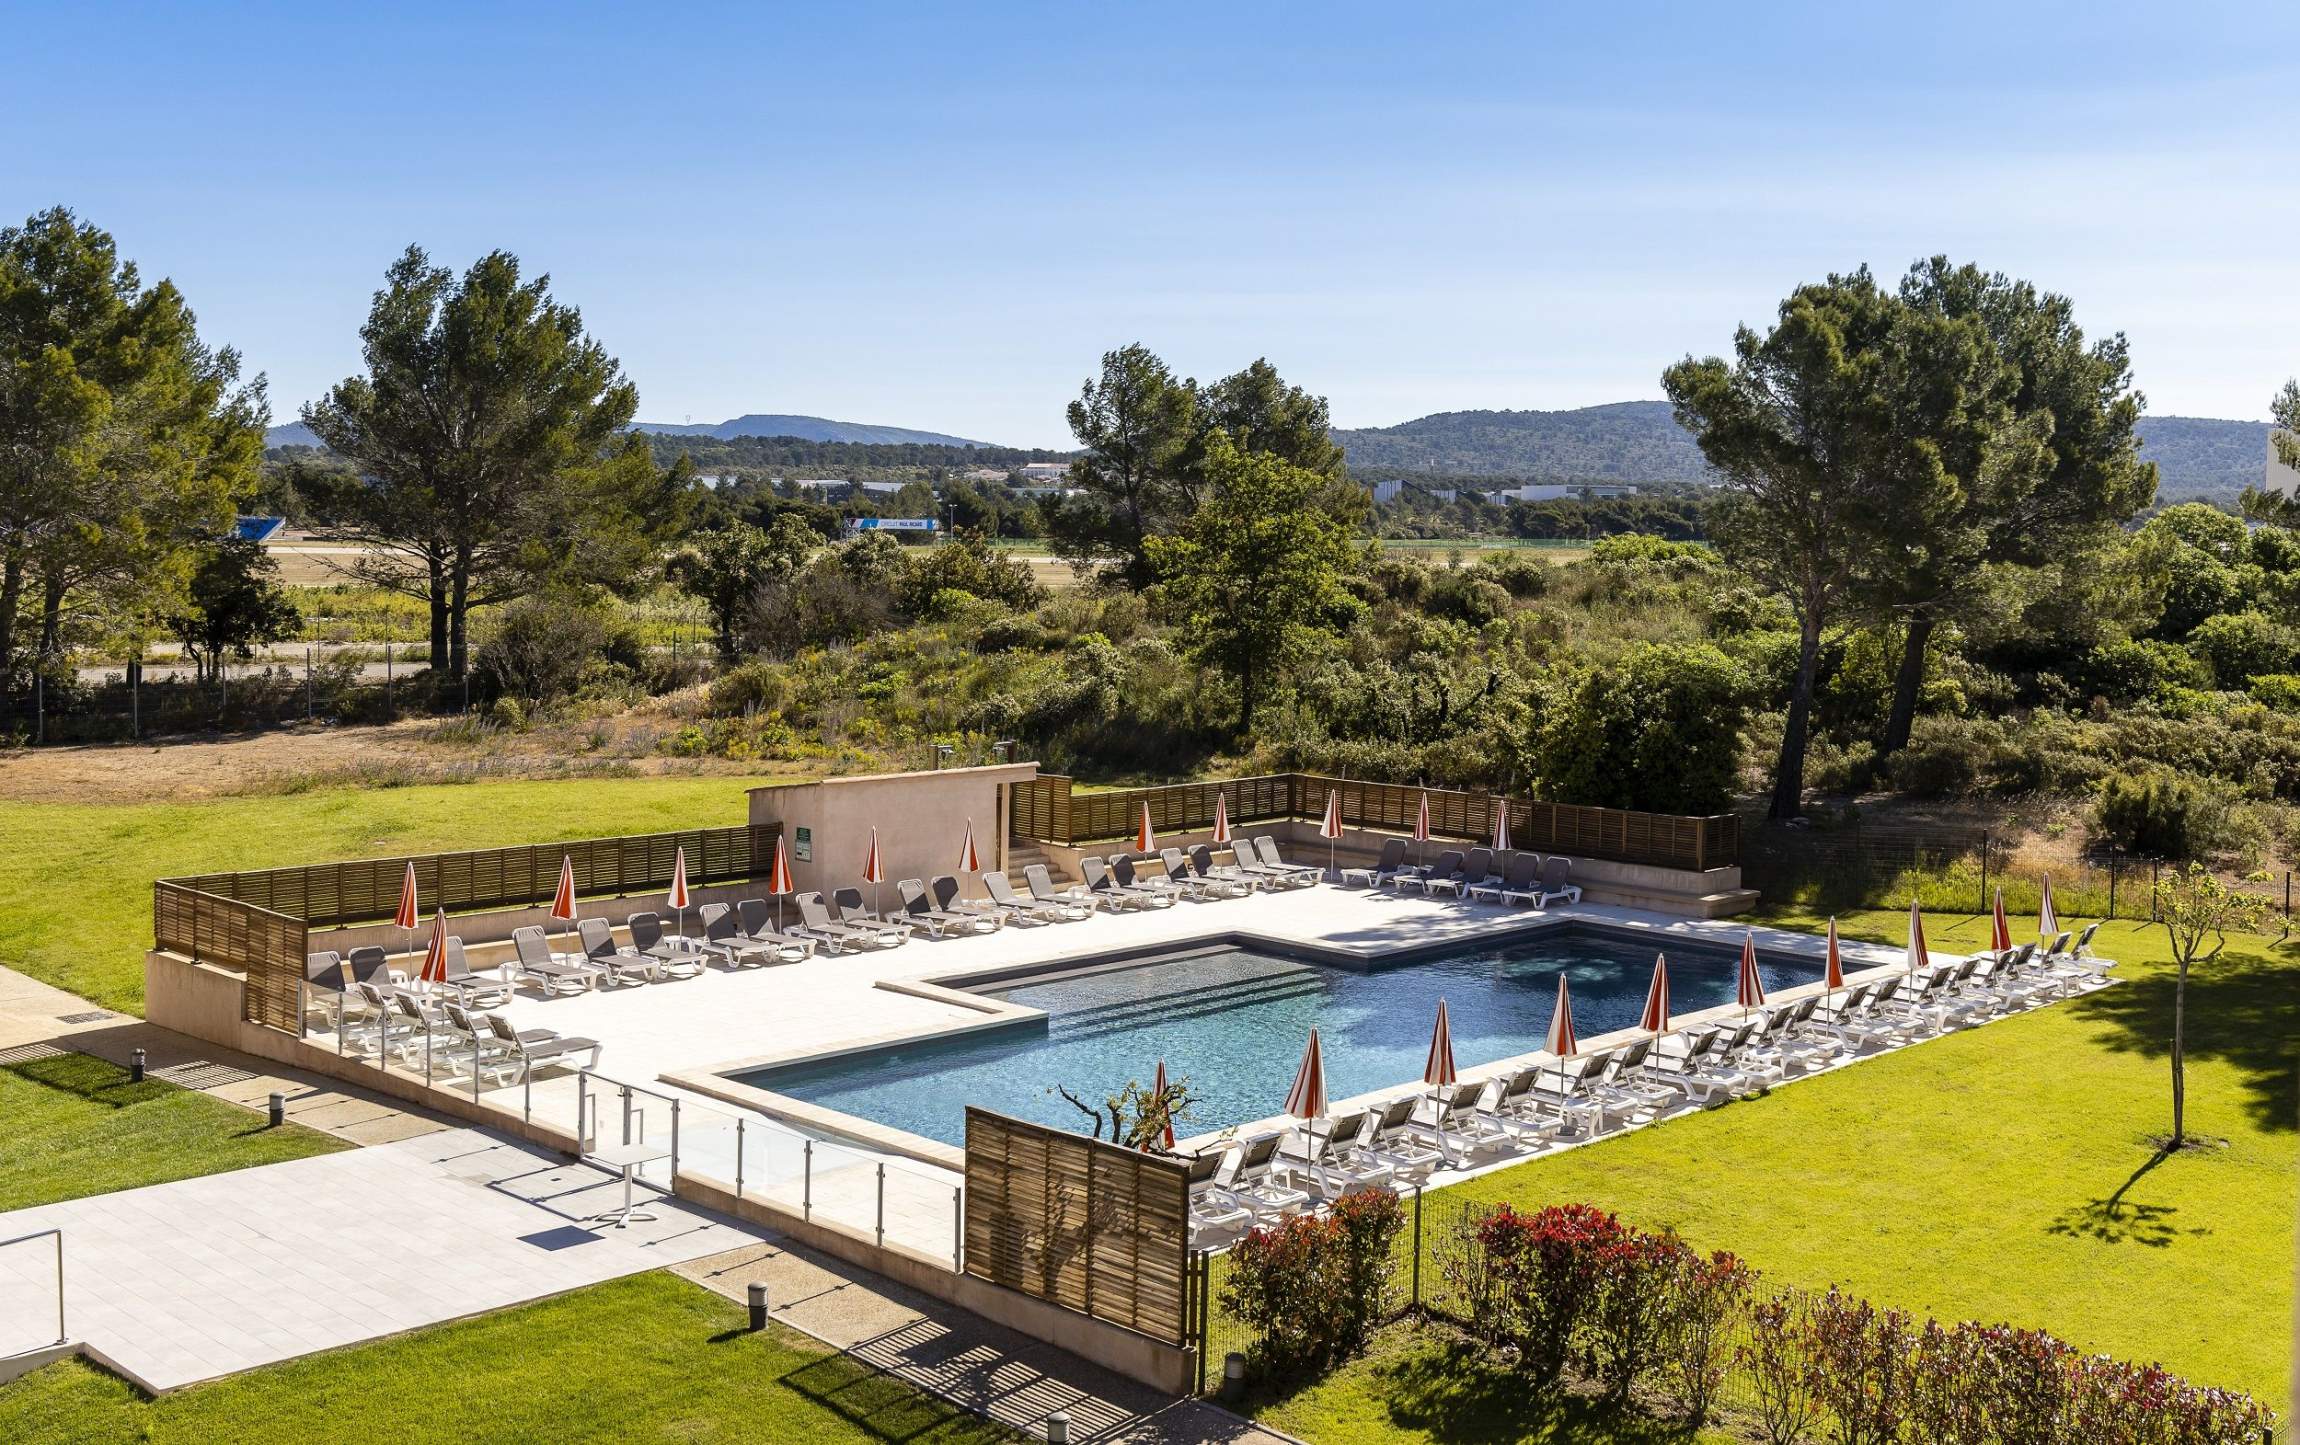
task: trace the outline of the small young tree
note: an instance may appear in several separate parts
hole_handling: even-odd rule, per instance
[[[192,574],[184,605],[168,619],[202,681],[215,677],[226,658],[244,661],[253,657],[255,648],[293,635],[301,620],[297,608],[277,580],[277,563],[257,542],[231,536],[203,551]]]
[[[1094,1138],[1101,1139],[1107,1122],[1111,1142],[1143,1151],[1162,1149],[1166,1129],[1187,1119],[1196,1100],[1186,1077],[1169,1079],[1161,1092],[1132,1079],[1116,1094],[1107,1096],[1101,1109],[1087,1103],[1066,1086],[1055,1086],[1055,1092],[1094,1121]]]
[[[2159,917],[2170,938],[2176,969],[2171,1056],[2173,1122],[2165,1152],[2178,1151],[2184,1144],[2185,1074],[2185,995],[2191,968],[2214,961],[2224,950],[2229,932],[2257,932],[2264,926],[2268,907],[2263,899],[2232,889],[2200,865],[2194,863],[2170,875],[2160,891]]]

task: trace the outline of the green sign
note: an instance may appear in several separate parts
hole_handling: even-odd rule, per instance
[[[811,827],[799,826],[795,829],[794,840],[794,856],[797,861],[811,861],[812,851],[812,842]]]

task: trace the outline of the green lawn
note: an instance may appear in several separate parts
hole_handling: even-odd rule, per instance
[[[671,1274],[655,1273],[617,1281],[508,1311],[270,1367],[150,1400],[117,1378],[75,1361],[51,1366],[0,1389],[0,1438],[60,1445],[128,1441],[298,1445],[363,1438],[418,1445],[424,1442],[666,1441],[691,1442],[803,1441],[810,1445],[900,1441],[915,1445],[963,1445],[1019,1438],[779,1326],[760,1336],[746,1332],[742,1307]]]
[[[2122,923],[2103,929],[2100,951],[2124,961],[2118,987],[1885,1056],[1815,1081],[1484,1177],[1431,1200],[1597,1203],[1646,1228],[1673,1227],[1699,1247],[1733,1249],[1778,1281],[1845,1288],[1914,1311],[2047,1328],[2084,1348],[2161,1363],[2203,1383],[2246,1388],[2281,1409],[2290,1396],[2296,1186],[2300,1186],[2300,951],[2268,939],[2236,939],[2220,962],[2192,977],[2189,1005],[2189,1128],[2226,1144],[2156,1162],[2152,1138],[2168,1131],[2171,979],[2163,930]],[[1883,912],[1841,919],[1846,934],[1897,942],[1904,916]],[[1816,928],[1820,920],[1777,913],[1767,921]]]
[[[133,1084],[125,1069],[85,1054],[72,1053],[0,1067],[0,1120],[4,1120],[5,1144],[0,1149],[0,1212],[331,1152],[347,1146],[325,1134],[290,1124],[273,1130],[259,1115],[206,1095],[152,1078]]]
[[[182,803],[114,804],[0,803],[0,854],[15,861],[0,873],[0,962],[114,1009],[141,1012],[143,952],[150,946],[151,882],[158,877],[413,852],[428,852],[739,823],[745,818],[744,790],[758,780],[719,777],[502,781],[380,789],[334,789],[282,796],[229,797]]]

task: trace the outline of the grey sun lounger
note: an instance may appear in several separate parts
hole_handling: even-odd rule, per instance
[[[1422,889],[1426,894],[1441,889],[1455,893],[1460,886],[1465,855],[1461,850],[1446,850],[1427,868],[1404,881]]]
[[[1122,854],[1112,856],[1108,874],[1120,890],[1148,897],[1151,906],[1170,906],[1185,894],[1182,884],[1165,879],[1153,879],[1142,874],[1131,857]]]
[[[1282,856],[1275,839],[1268,835],[1259,835],[1252,840],[1252,845],[1261,863],[1266,867],[1297,879],[1305,886],[1316,883],[1323,875],[1324,870],[1318,866],[1290,863]]]
[[[546,995],[583,992],[593,990],[605,975],[605,971],[586,964],[562,963],[553,956],[544,929],[536,925],[526,925],[514,929],[511,936],[515,951],[514,973],[517,978],[535,983]]]
[[[635,950],[622,947],[614,939],[611,927],[604,918],[588,917],[578,921],[578,934],[585,962],[605,971],[611,980],[619,984],[651,982],[660,976],[662,961]]]
[[[1082,920],[1090,916],[1092,909],[1087,903],[1073,900],[1046,902],[1022,898],[1014,892],[1011,882],[1003,873],[985,872],[981,879],[991,904],[1009,916],[1044,923]]]
[[[738,936],[756,950],[745,955],[746,964],[785,964],[802,962],[813,955],[815,945],[813,940],[794,937],[777,929],[775,912],[764,898],[740,899],[737,904]]]
[[[901,879],[896,885],[904,919],[916,927],[924,929],[932,938],[939,939],[963,933],[994,931],[1002,921],[996,915],[978,911],[951,911],[936,907],[929,896],[925,885],[919,878]]]
[[[1539,906],[1545,908],[1552,902],[1561,901],[1580,904],[1583,889],[1570,881],[1571,861],[1562,855],[1550,855],[1543,860],[1540,878]]]
[[[865,905],[859,889],[850,886],[835,889],[830,900],[838,921],[850,927],[876,931],[881,936],[881,947],[890,947],[908,940],[911,930],[909,924],[899,919],[891,920],[883,918]]]
[[[543,1037],[535,1036],[548,1031],[521,1031],[514,1028],[502,1015],[491,1013],[485,1016],[485,1020],[505,1054],[520,1065],[521,1078],[531,1075],[537,1066],[568,1062],[571,1055],[588,1052],[591,1057],[583,1067],[596,1067],[602,1046],[598,1041],[586,1037],[549,1034]]]
[[[1233,896],[1244,896],[1255,891],[1263,880],[1234,866],[1217,866],[1213,860],[1213,850],[1209,844],[1197,844],[1185,850],[1194,875],[1218,887],[1230,890]]]
[[[851,947],[882,947],[880,935],[874,930],[852,927],[833,918],[818,892],[795,894],[793,902],[800,915],[800,922],[785,927],[785,934],[815,940],[829,953],[836,955]]]
[[[1204,900],[1241,897],[1252,892],[1252,884],[1242,877],[1221,875],[1212,869],[1210,849],[1201,844],[1195,853],[1176,848],[1162,849],[1160,856],[1167,870],[1167,876],[1191,892],[1192,896]],[[1206,855],[1202,861],[1198,854]]]
[[[485,1008],[498,1007],[509,1002],[515,992],[512,984],[500,978],[484,977],[473,972],[468,964],[464,943],[459,935],[449,935],[442,941],[446,977],[444,986],[456,995],[457,1001],[465,1005]]]
[[[964,897],[962,885],[954,875],[934,876],[927,884],[928,895],[934,907],[946,913],[961,914],[974,913],[983,915],[1001,924],[1008,918],[1008,912],[986,898],[970,900]]]
[[[626,922],[631,950],[657,962],[663,977],[680,978],[698,975],[703,972],[707,955],[689,940],[674,940],[664,935],[659,914],[652,911],[639,911],[628,915]]]
[[[1375,864],[1368,866],[1355,866],[1342,868],[1338,876],[1341,883],[1348,886],[1355,878],[1368,887],[1379,887],[1402,870],[1408,841],[1402,838],[1392,837],[1383,842]]]

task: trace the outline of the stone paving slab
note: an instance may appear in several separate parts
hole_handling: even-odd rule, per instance
[[[592,1224],[592,1216],[621,1204],[623,1185],[601,1171],[476,1130],[456,1128],[368,1148],[0,1214],[0,1238],[54,1226],[65,1232],[66,1303],[70,1333],[148,1391],[163,1391],[248,1368],[504,1307],[765,1239],[763,1232],[641,1189],[636,1198],[658,1218],[621,1229]],[[36,1252],[9,1251],[0,1260],[0,1340],[52,1333],[54,1265]]]

